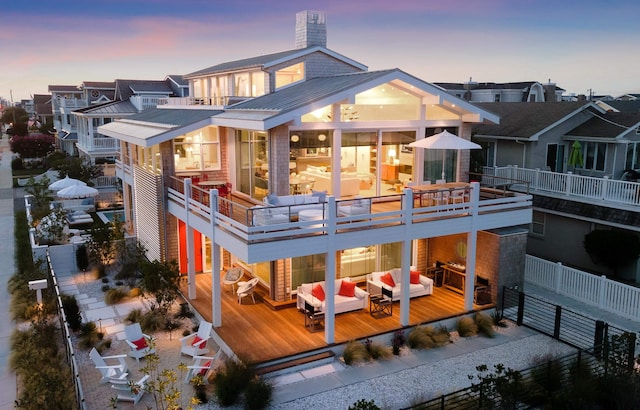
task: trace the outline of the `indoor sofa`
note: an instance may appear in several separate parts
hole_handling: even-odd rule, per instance
[[[297,218],[300,211],[310,209],[325,210],[326,193],[315,191],[313,194],[279,196],[275,194],[270,194],[264,197],[264,206],[255,206],[251,208],[254,226],[272,225],[290,222],[293,218]]]
[[[355,282],[351,282],[350,278],[335,279],[334,299],[335,301],[335,314],[367,308],[369,299],[369,293],[356,286]],[[305,308],[305,302],[319,309],[320,312],[325,312],[326,304],[325,281],[301,284],[298,288],[297,297],[297,308],[303,312]],[[323,290],[314,290],[317,287]],[[344,281],[345,287],[341,288]],[[350,297],[350,291],[354,293]]]
[[[324,167],[318,167],[309,165],[305,170],[298,174],[308,180],[314,180],[314,189],[319,190],[325,190],[328,192],[332,192],[332,180],[331,173],[324,170]],[[340,196],[354,196],[358,194],[360,189],[360,180],[358,176],[355,172],[340,172]]]
[[[392,300],[395,301],[399,300],[401,296],[401,268],[396,268],[387,271],[377,272],[373,272],[366,275],[367,285],[367,290],[372,294],[380,294],[382,286],[392,290]],[[410,276],[413,279],[409,286],[409,298],[421,296],[433,294],[433,280],[425,276],[419,274],[416,270],[412,268]],[[389,281],[385,276],[390,276],[393,281]]]

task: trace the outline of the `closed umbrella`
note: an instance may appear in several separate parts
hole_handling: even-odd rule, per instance
[[[582,153],[581,144],[576,140],[572,145],[572,149],[571,149],[568,161],[568,165],[574,168],[583,166],[583,157]]]
[[[72,178],[71,179],[68,175],[64,178],[59,180],[52,183],[48,186],[49,190],[56,191],[75,185],[86,185],[86,183],[82,181]]]
[[[445,179],[445,166],[446,150],[449,149],[455,150],[470,149],[482,149],[480,145],[459,137],[445,130],[445,131],[426,138],[417,140],[409,144],[410,147],[414,147],[428,149],[438,149],[443,150],[442,179]]]
[[[94,197],[98,195],[99,191],[95,188],[84,185],[73,185],[58,191],[56,194],[59,198],[71,199]]]

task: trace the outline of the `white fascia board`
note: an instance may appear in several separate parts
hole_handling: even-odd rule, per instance
[[[291,54],[283,58],[271,61],[265,65],[264,63],[264,68],[269,68],[303,56],[311,54],[318,51],[322,52],[338,60],[343,61],[360,69],[364,71],[368,71],[368,67],[356,61],[349,58],[324,47],[320,46],[317,46],[306,49],[301,49],[299,53]]]
[[[584,105],[578,108],[564,117],[553,123],[544,128],[531,136],[530,139],[532,141],[538,141],[540,136],[550,130],[577,114],[585,110],[590,107],[594,108],[602,112],[604,112],[602,108],[592,102]]]

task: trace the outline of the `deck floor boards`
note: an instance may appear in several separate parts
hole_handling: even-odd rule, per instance
[[[304,316],[294,306],[274,311],[263,299],[267,294],[263,288],[256,290],[256,305],[250,298],[244,298],[241,305],[229,286],[222,288],[222,326],[214,329],[229,347],[242,359],[258,363],[325,347],[324,330],[312,333],[304,327]],[[400,302],[394,302],[392,317],[373,318],[367,309],[339,314],[335,321],[335,343],[341,343],[400,329]],[[464,313],[462,296],[443,287],[436,287],[432,295],[412,299],[410,307],[410,324],[427,323]],[[196,275],[196,298],[189,301],[205,320],[212,321],[211,278],[209,272]],[[186,281],[181,286],[182,294],[187,294]]]

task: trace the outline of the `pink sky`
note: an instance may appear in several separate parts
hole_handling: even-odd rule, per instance
[[[57,2],[37,0],[3,6],[3,24],[0,33],[2,55],[0,75],[0,98],[9,99],[12,90],[14,102],[38,94],[47,94],[49,85],[78,85],[85,81],[112,81],[116,79],[162,79],[169,74],[185,74],[223,62],[291,49],[294,45],[295,13],[307,9],[324,11],[327,15],[328,48],[367,65],[370,70],[399,68],[428,82],[464,82],[470,79],[481,82],[538,81],[545,83],[550,79],[569,93],[620,95],[626,93],[640,93],[640,56],[638,50],[640,3],[629,0],[615,2],[615,7],[596,1],[547,1],[497,0],[470,2],[466,0],[434,1],[427,0],[389,1],[299,1],[288,4],[249,0],[230,2],[211,0],[166,1],[162,0],[107,0],[99,3],[76,0]]]

